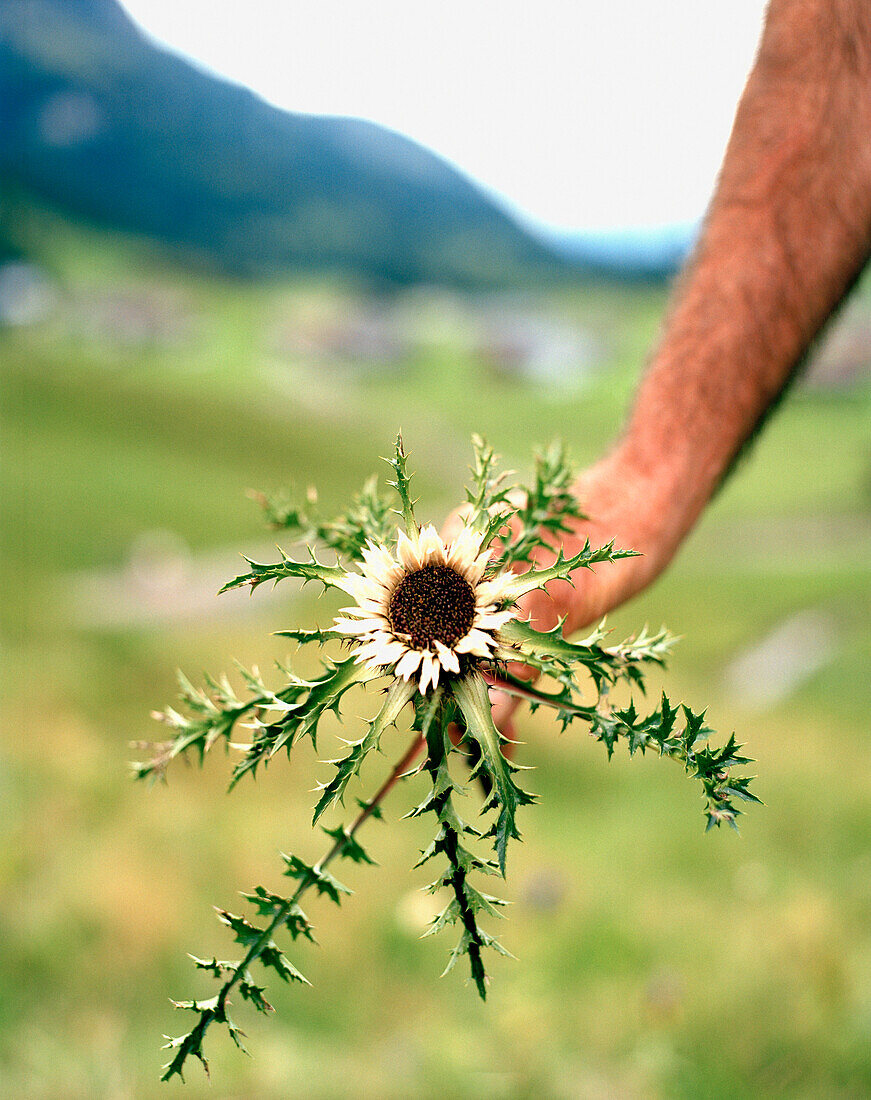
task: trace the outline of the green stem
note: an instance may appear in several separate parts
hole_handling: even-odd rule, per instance
[[[227,982],[220,991],[216,1014],[221,1017],[224,1013],[227,999],[232,990],[271,939],[273,934],[286,918],[305,892],[316,880],[318,872],[322,870],[343,851],[349,840],[376,809],[389,792],[403,776],[424,747],[424,737],[416,733],[406,751],[396,764],[378,790],[357,816],[347,834],[337,839],[327,853],[314,867],[311,874],[302,879],[293,896],[282,903],[261,935],[252,945]]]
[[[454,894],[463,926],[469,938],[468,953],[472,978],[482,999],[486,999],[486,974],[481,954],[482,942],[473,911],[468,902],[465,889],[466,872],[460,864],[458,851],[459,837],[451,822],[453,816],[451,802],[452,786],[448,787],[436,800],[433,808],[444,831],[443,851],[453,872],[448,882]],[[443,701],[436,715],[430,712],[425,723],[427,748],[426,767],[432,779],[434,788],[438,786],[439,770],[447,758],[446,731],[447,724]]]
[[[498,670],[482,670],[485,679],[490,686],[510,695],[574,714],[590,716],[595,713],[596,707],[566,702],[561,697],[540,691],[530,686],[528,682],[502,668]]]

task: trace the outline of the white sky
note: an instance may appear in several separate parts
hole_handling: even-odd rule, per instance
[[[223,4],[216,0],[123,0],[130,13],[150,34],[221,74],[249,86],[271,102],[293,111],[363,116],[399,130],[443,154],[538,221],[571,228],[653,225],[696,219],[706,205],[759,36],[765,0],[522,0],[248,0]]]

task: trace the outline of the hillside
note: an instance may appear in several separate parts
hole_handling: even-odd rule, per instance
[[[149,41],[114,0],[4,0],[0,16],[0,181],[74,216],[171,244],[184,259],[242,275],[265,275],[290,271],[344,273],[385,282],[501,285],[559,276],[572,266],[524,231],[475,185],[441,158],[403,136],[363,120],[295,114],[274,108],[249,91],[203,71]]]

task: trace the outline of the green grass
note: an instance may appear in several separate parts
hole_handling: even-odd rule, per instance
[[[542,803],[524,813],[524,841],[508,871],[509,921],[497,931],[520,961],[498,960],[490,1000],[482,1007],[458,973],[439,981],[448,941],[417,939],[426,916],[422,872],[408,872],[425,838],[419,823],[368,832],[379,868],[348,871],[356,893],[339,914],[312,907],[321,947],[294,953],[314,989],[271,989],[278,1012],[268,1021],[241,1010],[254,1060],[213,1038],[213,1087],[193,1067],[185,1095],[348,1097],[852,1097],[871,1093],[871,794],[866,715],[871,711],[871,566],[866,541],[871,517],[871,391],[859,387],[840,396],[795,391],[713,506],[667,577],[613,619],[619,631],[664,621],[683,637],[667,679],[673,694],[709,708],[710,724],[747,742],[766,806],[751,808],[739,835],[707,834],[694,787],[664,760],[612,761],[578,733],[559,736],[541,713],[525,723],[523,757]],[[84,621],[67,596],[83,570],[124,569],[131,545],[147,531],[174,531],[197,553],[267,542],[244,490],[316,483],[327,503],[339,503],[375,467],[402,425],[426,515],[436,521],[459,498],[472,430],[484,432],[512,466],[528,466],[530,445],[562,433],[582,462],[593,458],[617,429],[665,300],[655,291],[580,290],[539,304],[604,335],[610,348],[608,368],[581,390],[555,395],[499,377],[450,338],[391,371],[357,373],[278,358],[268,336],[275,319],[352,305],[340,287],[246,287],[168,271],[151,257],[73,232],[60,239],[52,260],[72,300],[121,289],[171,291],[196,321],[177,347],[87,335],[71,306],[38,327],[2,332],[4,443],[2,592],[7,645],[4,736],[0,750],[0,821],[6,841],[0,860],[0,1097],[154,1097],[183,1091],[157,1085],[160,1034],[182,1030],[167,1001],[198,988],[185,951],[223,953],[228,945],[209,907],[236,904],[238,889],[278,884],[280,848],[316,858],[321,847],[307,828],[316,768],[304,751],[226,797],[227,762],[221,756],[150,791],[126,779],[127,741],[158,735],[146,715],[174,696],[173,670],[221,670],[235,658],[264,667],[287,652],[270,633],[295,618],[325,620],[332,606],[289,591],[276,601],[255,594],[249,611],[101,628]],[[820,608],[837,627],[833,658],[790,697],[761,714],[729,695],[723,673],[733,657],[797,611]],[[394,792],[386,809],[394,824],[421,790]]]

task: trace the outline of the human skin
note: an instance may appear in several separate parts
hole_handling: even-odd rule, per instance
[[[565,536],[561,544],[567,555],[578,550],[587,537],[596,546],[613,538],[617,546],[634,548],[641,556],[578,574],[524,600],[521,611],[540,630],[564,618],[566,634],[582,629],[648,586],[668,565],[739,454],[796,371],[810,345],[849,290],[871,253],[871,4],[866,0],[771,0],[756,60],[740,102],[718,182],[695,252],[676,287],[660,339],[638,391],[627,425],[612,451],[578,478],[575,491],[590,519]],[[516,702],[493,690],[494,718],[506,730]]]

